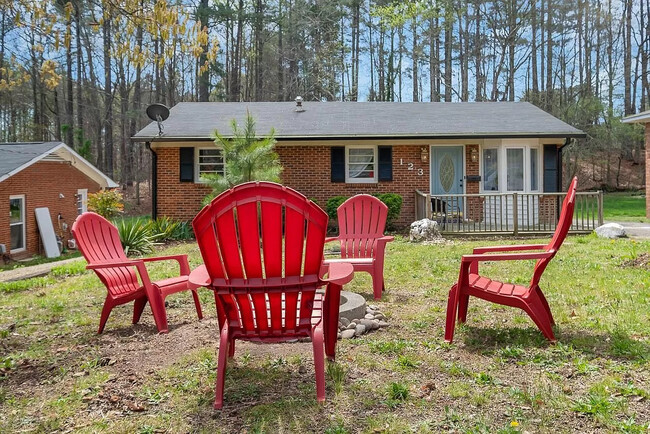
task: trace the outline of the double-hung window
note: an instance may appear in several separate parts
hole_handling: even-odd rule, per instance
[[[213,174],[224,175],[225,171],[225,163],[222,150],[214,147],[209,148],[198,148],[196,154],[196,171],[197,181],[201,183],[201,179],[204,175]]]
[[[78,215],[80,215],[87,211],[88,190],[86,189],[79,189],[78,188],[76,197],[77,201],[77,207]]]
[[[346,168],[346,182],[351,183],[373,183],[377,182],[377,146],[346,146],[345,151],[346,158],[345,162]]]
[[[499,166],[498,162],[499,148],[487,148],[483,150],[483,191],[499,191]]]
[[[25,196],[23,195],[10,196],[10,252],[15,253],[24,250],[26,247],[25,214]]]

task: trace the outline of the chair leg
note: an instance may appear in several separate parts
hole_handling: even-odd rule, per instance
[[[112,309],[114,306],[112,300],[108,297],[107,297],[103,306],[103,307],[100,318],[100,322],[98,332],[99,335],[103,332],[104,328]]]
[[[147,298],[148,297],[144,296],[143,297],[137,298],[134,303],[134,309],[132,322],[133,324],[137,324],[138,323],[140,319],[147,302]]]
[[[384,288],[383,276],[381,272],[378,272],[378,270],[374,270],[371,274],[372,280],[374,300],[381,300],[382,292]]]
[[[218,355],[218,361],[214,408],[216,409],[221,409],[223,405],[223,400],[225,376],[230,340],[227,324],[222,330]]]
[[[553,332],[551,322],[546,310],[540,300],[532,299],[525,303],[523,309],[529,316],[537,326],[545,337],[551,342],[557,342]]]
[[[325,352],[329,361],[334,361],[337,341],[340,298],[340,292],[341,286],[330,283],[327,289],[327,295],[324,300],[323,305],[322,321],[324,330]]]
[[[202,311],[200,303],[198,294],[196,289],[192,289],[191,291],[195,306],[199,320],[201,320],[203,317]]]
[[[164,298],[159,288],[155,286],[151,292],[150,291],[149,301],[157,328],[159,333],[168,333],[168,325]]]
[[[312,334],[312,339],[314,359],[315,369],[317,401],[321,403],[325,401],[325,377],[324,354],[324,344],[322,327],[320,324],[314,328]]]
[[[547,300],[539,287],[537,287],[536,291],[540,299],[540,300],[544,307],[549,317],[550,321],[552,325],[555,325],[555,322]]]
[[[459,294],[458,309],[458,320],[461,324],[466,322],[467,313],[468,309],[469,295],[465,294]]]
[[[231,339],[229,343],[229,349],[228,356],[229,358],[233,358],[235,353],[235,340],[233,339]]]
[[[449,292],[447,310],[446,317],[445,338],[445,342],[452,343],[454,334],[456,318],[457,308],[457,298],[456,293],[458,289],[456,284],[451,287]]]

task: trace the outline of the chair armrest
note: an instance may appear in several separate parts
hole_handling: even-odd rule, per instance
[[[394,241],[394,236],[383,236],[377,239],[378,242],[382,242],[387,243],[385,242],[390,242]]]
[[[108,268],[136,266],[139,264],[143,265],[143,261],[140,259],[136,260],[114,261],[95,264],[87,264],[86,269],[92,270]]]
[[[180,267],[180,276],[190,275],[190,270],[187,255],[168,255],[170,256],[154,257],[148,257],[140,259],[144,262],[152,262],[170,260],[174,260],[178,262]]]
[[[480,247],[474,248],[473,251],[474,254],[480,254],[488,252],[501,252],[514,251],[537,250],[541,250],[547,247],[547,245],[510,245],[500,246]]]
[[[480,261],[496,261],[519,260],[533,260],[547,258],[552,256],[554,252],[544,252],[540,253],[512,253],[488,255],[477,254],[469,255],[462,255],[462,262],[466,264],[472,263]]]
[[[327,266],[327,270],[328,278],[321,278],[322,282],[332,283],[338,285],[343,285],[351,281],[353,277],[354,273],[354,268],[352,264],[344,262],[332,262],[323,265]]]
[[[332,241],[337,241],[340,239],[337,237],[326,237],[325,239],[325,243],[334,242]]]
[[[201,265],[194,269],[189,275],[189,281],[190,289],[194,288],[205,287],[211,287],[211,280],[205,265]]]

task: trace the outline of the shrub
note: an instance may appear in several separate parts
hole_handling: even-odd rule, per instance
[[[397,220],[401,212],[402,205],[403,201],[402,197],[398,194],[394,193],[382,193],[378,194],[374,194],[374,196],[381,200],[388,208],[387,223],[387,227],[392,227],[393,223]]]
[[[152,252],[154,239],[151,234],[151,222],[144,218],[123,218],[113,222],[118,230],[122,245],[126,255],[136,254],[137,255],[144,255]]]
[[[123,212],[124,208],[122,193],[116,190],[102,190],[95,193],[88,194],[88,209],[102,216],[107,219],[111,219]]]
[[[327,200],[325,210],[331,220],[335,220],[337,217],[337,208],[348,198],[344,196],[336,196]]]
[[[157,242],[161,242],[165,241],[174,240],[179,227],[181,223],[172,219],[168,217],[160,217],[155,220],[151,220],[149,223],[150,230],[152,239]]]

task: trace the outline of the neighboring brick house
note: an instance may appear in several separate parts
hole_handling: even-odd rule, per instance
[[[584,137],[584,133],[528,103],[387,103],[317,102],[298,105],[290,102],[206,103],[179,103],[172,109],[161,136],[155,121],[133,136],[134,141],[147,143],[154,156],[153,213],[183,220],[191,220],[201,208],[201,200],[210,190],[200,179],[202,173],[222,173],[224,166],[223,156],[212,140],[215,129],[224,137],[232,136],[230,121],[235,118],[241,126],[248,111],[255,118],[257,135],[265,136],[274,128],[277,141],[276,149],[283,167],[282,182],[306,195],[323,207],[329,198],[339,195],[349,196],[359,193],[399,193],[403,198],[403,208],[397,225],[407,225],[415,219],[415,190],[435,194],[453,194],[514,191],[529,192],[558,191],[561,177],[561,149],[570,139]],[[474,211],[468,209],[465,215],[480,218],[483,205],[477,201]]]
[[[646,183],[645,187],[646,191],[646,217],[650,219],[650,182],[648,181],[650,178],[650,110],[649,110],[633,115],[631,115],[623,119],[622,122],[627,123],[634,123],[645,124],[645,165],[646,175],[645,177]]]
[[[0,242],[14,259],[41,253],[42,248],[34,211],[35,208],[45,207],[49,208],[55,231],[64,241],[70,238],[69,229],[78,214],[86,210],[87,194],[96,192],[101,189],[117,187],[117,184],[84,159],[71,148],[60,142],[40,142],[36,143],[0,143]]]

